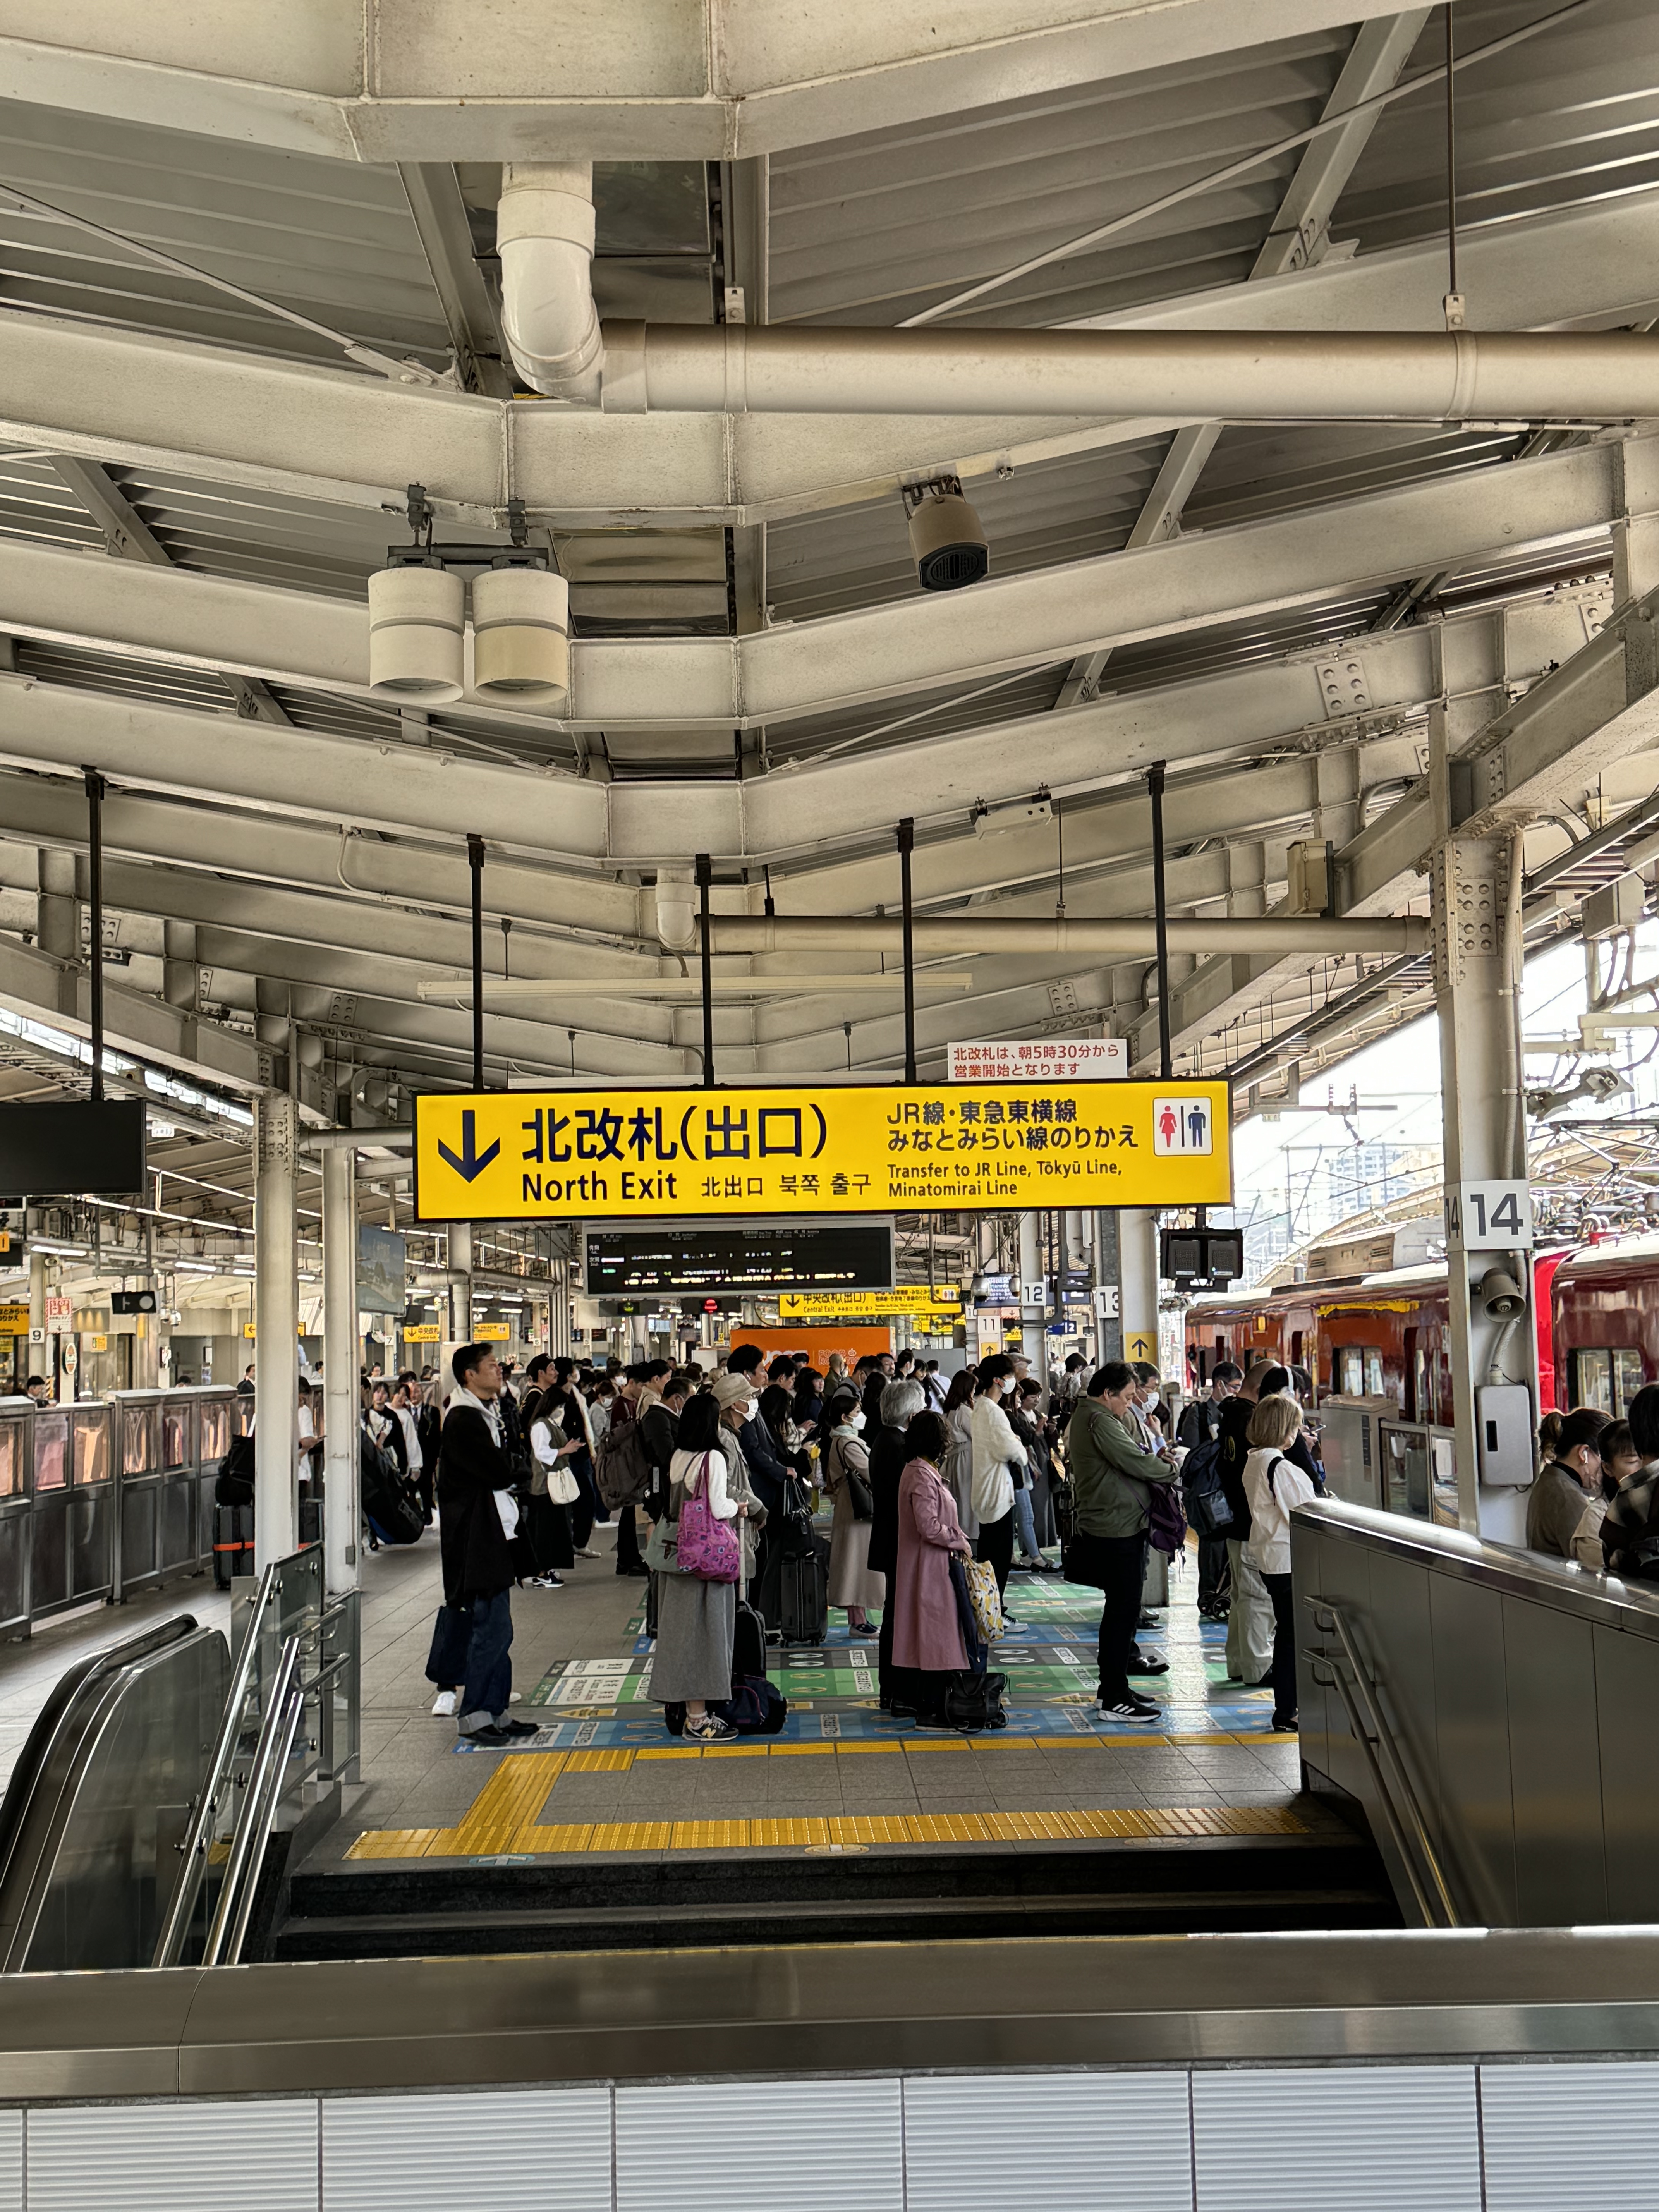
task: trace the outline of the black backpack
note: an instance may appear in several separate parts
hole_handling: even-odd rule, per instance
[[[1221,1484],[1220,1445],[1218,1436],[1192,1448],[1182,1465],[1181,1477],[1188,1521],[1200,1536],[1223,1534],[1233,1524],[1234,1516]]]
[[[948,1725],[962,1733],[989,1732],[1006,1728],[1007,1723],[1003,1700],[1007,1678],[1001,1673],[976,1674],[965,1670],[954,1674],[945,1692],[944,1716]]]
[[[228,1449],[220,1463],[215,1484],[215,1504],[236,1508],[252,1504],[254,1495],[255,1443],[252,1435],[241,1435],[233,1438]]]

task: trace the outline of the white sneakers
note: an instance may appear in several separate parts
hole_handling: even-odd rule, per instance
[[[453,1717],[458,1710],[459,1693],[457,1689],[449,1688],[441,1690],[431,1709],[434,1717]]]

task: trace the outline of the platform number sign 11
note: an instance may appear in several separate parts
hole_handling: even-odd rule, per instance
[[[1534,1222],[1529,1186],[1522,1181],[1465,1182],[1448,1189],[1446,1195],[1446,1228],[1449,1239],[1468,1251],[1528,1249],[1534,1242]]]

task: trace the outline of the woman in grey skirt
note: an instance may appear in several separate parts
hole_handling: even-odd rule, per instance
[[[650,1674],[650,1698],[661,1705],[684,1704],[686,1740],[700,1743],[732,1741],[738,1732],[710,1707],[730,1699],[736,1611],[736,1583],[710,1582],[677,1570],[657,1574],[657,1634]],[[719,1408],[712,1394],[701,1394],[689,1401],[680,1418],[678,1444],[671,1462],[666,1538],[673,1540],[687,1492],[706,1482],[711,1513],[720,1521],[746,1516],[749,1506],[727,1486],[727,1462],[719,1442]]]

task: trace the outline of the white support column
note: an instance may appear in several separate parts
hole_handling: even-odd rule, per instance
[[[1018,1241],[1023,1354],[1032,1362],[1033,1370],[1042,1376],[1046,1371],[1044,1334],[1048,1313],[1045,1305],[1028,1300],[1025,1287],[1042,1275],[1041,1217],[1036,1210],[1025,1210],[1018,1215]]]
[[[457,1347],[471,1340],[471,1280],[473,1264],[471,1222],[453,1222],[448,1225],[447,1237],[451,1341],[446,1346],[440,1374],[447,1381],[449,1356]]]
[[[358,1587],[361,1519],[358,1434],[360,1345],[358,1332],[356,1158],[352,1150],[330,1148],[321,1158],[324,1267],[324,1542],[327,1588],[331,1594]]]
[[[1117,1211],[1120,1318],[1123,1358],[1128,1361],[1145,1360],[1156,1364],[1158,1359],[1158,1215],[1152,1209],[1125,1208]]]
[[[1443,698],[1430,712],[1430,795],[1437,839],[1431,866],[1435,973],[1442,1073],[1444,1182],[1449,1192],[1461,1183],[1514,1180],[1527,1174],[1520,1026],[1519,842],[1516,835],[1459,837],[1459,757],[1469,739],[1501,707],[1504,696],[1498,641],[1452,666],[1442,632],[1435,639]],[[1529,1379],[1532,1316],[1528,1255],[1468,1250],[1454,1240],[1448,1254],[1459,1525],[1501,1541],[1520,1542],[1524,1529],[1524,1496],[1519,1488],[1485,1488],[1480,1484],[1477,1435],[1478,1393],[1490,1382]],[[1528,1298],[1518,1325],[1489,1319],[1477,1291],[1486,1268],[1505,1262]]]
[[[297,1549],[298,1540],[298,1356],[297,1183],[299,1125],[296,1101],[286,1092],[272,1091],[258,1095],[254,1109],[256,1280],[255,1559],[258,1570]]]

